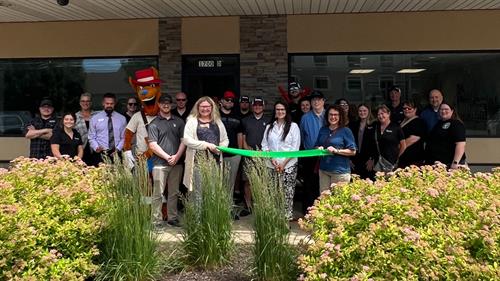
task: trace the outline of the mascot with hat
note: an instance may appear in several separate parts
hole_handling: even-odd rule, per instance
[[[129,76],[129,83],[134,90],[142,106],[141,110],[133,115],[127,126],[125,131],[124,152],[126,165],[131,169],[135,166],[136,157],[141,157],[150,158],[153,154],[148,145],[148,126],[156,117],[159,111],[158,101],[161,95],[161,90],[160,85],[163,81],[159,77],[157,69],[151,66],[150,68],[139,70],[135,72],[135,79]],[[133,143],[135,138],[135,144]]]

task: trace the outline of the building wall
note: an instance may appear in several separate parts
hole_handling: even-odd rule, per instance
[[[492,10],[488,11],[462,11],[440,12],[387,13],[347,14],[312,15],[296,15],[288,16],[288,53],[341,52],[355,52],[388,51],[482,50],[500,49],[500,36],[498,36],[498,26],[500,26],[500,10]]]
[[[182,43],[182,54],[186,55],[193,54],[238,54],[240,51],[240,18],[236,16],[230,17],[207,17],[185,18],[182,19]]]
[[[179,18],[167,18],[159,20],[159,72],[160,76],[165,82],[162,86],[162,92],[167,93],[174,93],[181,90],[181,66],[182,62],[181,57],[182,53],[181,44],[181,26],[182,20]]]
[[[240,17],[240,82],[241,84],[240,91],[242,95],[257,96],[262,96],[266,98],[268,105],[272,104],[270,99],[279,99],[277,85],[286,85],[288,78],[287,32],[286,25],[287,20],[285,16],[256,16],[252,17]]]
[[[2,38],[2,44],[0,48],[0,58],[36,58],[59,57],[89,57],[112,56],[135,56],[158,55],[158,20],[154,19],[145,20],[114,20],[92,21],[60,22],[14,23],[0,23],[0,38]]]

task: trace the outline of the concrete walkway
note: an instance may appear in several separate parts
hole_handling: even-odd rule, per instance
[[[252,215],[249,215],[233,222],[233,231],[236,244],[248,244],[253,243],[253,239],[252,220],[253,219]],[[162,229],[158,233],[158,238],[160,242],[180,242],[182,239],[182,229],[179,227],[171,227],[169,226]],[[295,245],[299,244],[302,240],[306,243],[308,243],[309,238],[308,234],[300,229],[297,222],[290,222],[291,229],[290,236],[290,243]]]

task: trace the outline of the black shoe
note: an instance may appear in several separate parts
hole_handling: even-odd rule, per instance
[[[251,211],[247,209],[244,209],[240,211],[239,215],[240,217],[244,217],[250,215],[251,213]]]
[[[179,220],[176,219],[174,220],[167,221],[167,224],[170,226],[177,227],[181,227],[181,225],[179,221]]]

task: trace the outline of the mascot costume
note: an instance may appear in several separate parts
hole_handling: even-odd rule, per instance
[[[161,95],[161,90],[160,85],[163,81],[159,77],[157,69],[153,67],[149,67],[151,68],[135,71],[135,79],[129,76],[129,83],[134,90],[142,106],[141,110],[133,115],[125,130],[124,151],[126,165],[131,169],[135,166],[136,157],[144,157],[148,159],[152,156],[152,152],[148,146],[148,137],[147,132],[149,123],[156,118],[159,111],[158,101]],[[135,137],[135,145],[133,145],[134,135]]]

